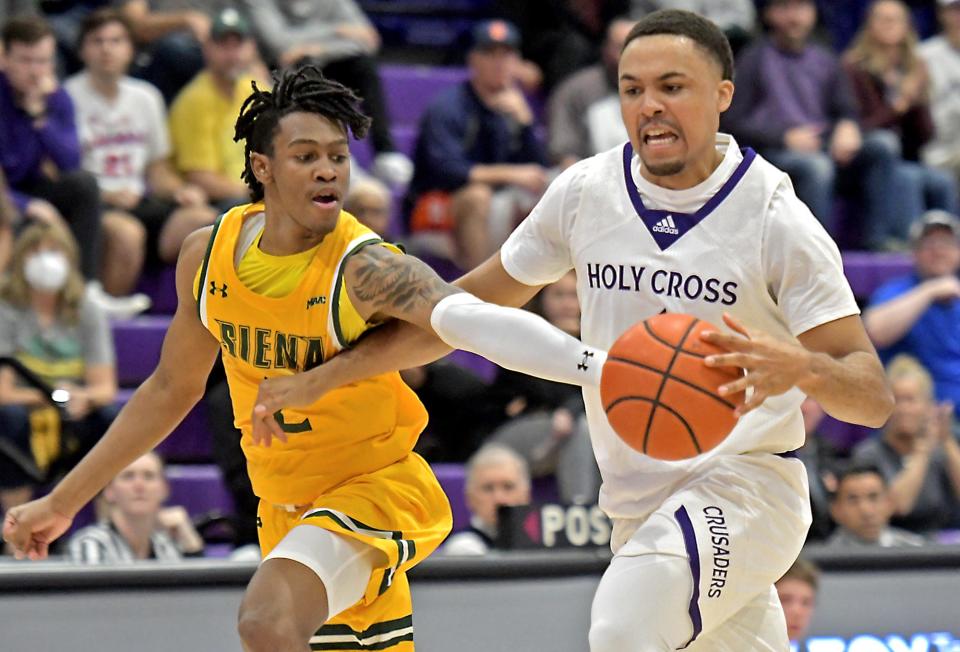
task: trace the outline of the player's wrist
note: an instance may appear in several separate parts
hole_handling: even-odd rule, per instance
[[[815,396],[829,373],[829,365],[832,360],[827,354],[808,351],[804,347],[799,347],[798,378],[794,385],[807,394]]]
[[[82,504],[78,505],[71,498],[71,492],[63,490],[59,483],[50,493],[47,497],[51,509],[55,514],[72,520],[82,507]]]

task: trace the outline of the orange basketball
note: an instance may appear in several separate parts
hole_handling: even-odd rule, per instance
[[[709,367],[704,364],[705,356],[726,351],[701,339],[700,332],[719,329],[690,315],[663,313],[634,325],[619,337],[609,351],[601,379],[601,399],[610,424],[623,440],[635,450],[660,460],[683,460],[708,451],[724,440],[736,423],[734,408],[744,400],[744,393],[720,397],[718,387],[741,376],[741,370],[731,367]]]

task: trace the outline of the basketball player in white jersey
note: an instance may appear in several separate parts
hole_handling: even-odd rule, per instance
[[[682,648],[704,652],[787,651],[785,622],[773,584],[797,558],[811,519],[803,464],[791,454],[805,439],[799,406],[807,394],[838,419],[875,427],[885,423],[893,402],[875,352],[864,331],[835,246],[808,208],[797,199],[787,175],[716,129],[734,94],[732,54],[718,27],[689,11],[660,11],[641,19],[627,39],[618,68],[621,111],[630,141],[566,169],[498,253],[457,283],[471,294],[496,303],[521,306],[543,286],[576,269],[585,343],[602,352],[632,324],[663,311],[694,314],[723,328],[704,337],[730,352],[709,358],[705,364],[741,367],[746,375],[719,390],[726,395],[748,389],[736,428],[717,449],[686,462],[660,462],[629,449],[613,432],[605,418],[596,385],[584,385],[591,437],[603,477],[600,505],[613,520],[613,559],[596,592],[589,638],[592,652],[666,651]],[[429,333],[396,322],[375,332],[351,350],[305,374],[265,382],[260,389],[258,415],[308,401],[333,387],[391,369],[407,368],[434,359],[448,350]],[[440,301],[432,324],[447,342],[460,346],[458,336],[489,327],[489,321],[469,319],[473,299],[463,294]]]
[[[506,274],[527,285],[539,285],[572,266],[578,273],[585,342],[604,349],[633,322],[662,311],[690,313],[739,332],[708,338],[732,352],[706,362],[746,368],[746,376],[720,392],[752,388],[735,429],[716,450],[687,462],[663,464],[626,448],[606,423],[596,389],[585,389],[588,418],[603,481],[600,504],[614,522],[613,559],[598,588],[593,607],[590,643],[592,652],[623,650],[788,650],[785,624],[773,584],[790,566],[801,549],[810,520],[808,490],[802,464],[790,455],[805,439],[799,407],[806,392],[837,418],[876,426],[885,421],[892,403],[877,357],[864,331],[834,243],[795,195],[787,175],[717,131],[719,114],[728,107],[734,91],[730,49],[719,30],[703,18],[680,12],[660,12],[640,21],[628,38],[618,68],[621,109],[630,141],[573,167],[551,187],[533,215],[519,227],[500,252]]]

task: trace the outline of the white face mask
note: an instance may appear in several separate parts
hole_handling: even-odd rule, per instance
[[[69,263],[65,254],[59,251],[48,250],[35,253],[26,258],[24,266],[24,274],[27,281],[33,289],[38,291],[55,292],[63,288],[66,283],[69,273]]]

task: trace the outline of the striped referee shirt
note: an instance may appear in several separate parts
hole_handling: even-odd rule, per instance
[[[111,522],[107,521],[83,528],[74,534],[69,541],[68,550],[71,561],[84,564],[101,564],[105,565],[131,563],[137,560],[129,544]],[[164,530],[155,530],[150,537],[151,550],[148,558],[168,562],[181,560],[184,556],[170,536]]]

